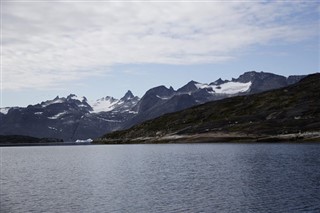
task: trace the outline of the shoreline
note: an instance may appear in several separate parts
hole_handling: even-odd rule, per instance
[[[24,143],[18,144],[0,144],[0,150],[1,148],[16,147],[31,147],[40,146],[38,147],[47,146],[91,146],[95,145],[99,146],[108,145],[161,145],[170,144],[174,145],[193,144],[302,144],[320,144],[320,140],[312,141],[304,141],[298,140],[300,141],[265,141],[261,142],[253,141],[230,141],[226,142],[218,141],[211,141],[191,142],[181,141],[169,142],[163,143],[165,142],[154,142],[150,143],[146,142],[142,143],[135,142],[121,143],[99,143],[77,144],[73,143],[61,144],[28,144]]]
[[[99,138],[93,141],[92,144],[169,144],[173,143],[177,144],[184,143],[305,143],[309,142],[316,143],[320,143],[320,132],[308,132],[304,133],[291,134],[275,135],[253,135],[237,133],[229,133],[231,134],[223,133],[206,133],[187,135],[178,135],[174,134],[152,137],[125,138],[119,139],[113,139]]]
[[[310,132],[290,134],[274,135],[259,135],[236,133],[223,133],[204,133],[187,135],[183,135],[171,134],[153,137],[122,138],[117,139],[113,139],[99,138],[90,143],[88,142],[57,142],[25,143],[0,143],[0,147],[6,147],[29,146],[68,146],[91,145],[111,145],[140,144],[189,144],[212,143],[248,143],[252,144],[263,143],[292,143],[296,144],[315,143],[320,143],[320,132]]]
[[[61,142],[53,143],[55,142],[52,142],[48,143],[0,143],[0,147],[9,147],[26,146],[70,146],[87,145],[91,145],[91,143],[84,143],[68,142]]]

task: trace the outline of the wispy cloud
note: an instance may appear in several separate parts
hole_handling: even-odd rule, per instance
[[[82,79],[89,76],[102,75],[108,71],[111,66],[118,64],[146,63],[181,64],[216,63],[225,62],[239,56],[236,54],[256,45],[266,45],[273,42],[295,42],[310,38],[318,33],[318,24],[314,17],[320,8],[316,2],[286,2],[205,2],[113,2],[54,2],[2,2],[2,51],[3,89],[39,88],[58,87],[63,83]]]

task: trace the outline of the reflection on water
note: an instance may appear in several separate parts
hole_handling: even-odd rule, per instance
[[[1,212],[320,212],[320,146],[308,144],[304,145],[294,144],[181,144],[179,145],[125,145],[91,146],[12,147],[1,148]]]

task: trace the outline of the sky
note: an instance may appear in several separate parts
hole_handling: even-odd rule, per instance
[[[320,72],[320,24],[319,20],[320,6],[318,0],[298,1],[186,1],[89,1],[81,0],[55,1],[35,0],[31,1],[21,0],[1,0],[1,107],[14,106],[24,106],[55,98],[58,94],[61,98],[71,93],[80,96],[85,96],[92,101],[108,95],[119,99],[129,90],[140,97],[150,88],[161,85],[177,89],[192,80],[209,84],[219,78],[226,79],[236,78],[246,71],[264,71],[286,76],[293,75],[301,75]]]

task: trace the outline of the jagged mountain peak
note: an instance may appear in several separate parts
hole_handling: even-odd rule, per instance
[[[171,96],[174,92],[174,90],[170,89],[169,90],[166,86],[162,85],[161,86],[155,87],[147,91],[145,95],[146,96],[152,95],[153,96],[159,96],[164,97]]]
[[[107,96],[92,102],[90,104],[93,110],[92,112],[94,113],[107,112],[114,112],[118,113],[120,112],[131,111],[131,108],[139,101],[139,97],[133,95],[133,94],[129,89],[126,93],[120,100],[110,96]]]
[[[220,85],[224,83],[229,82],[228,80],[223,80],[220,78],[215,81],[209,84],[212,85]]]
[[[118,100],[111,96],[106,96],[104,97],[103,97],[99,99],[96,100],[97,102],[102,101],[110,101],[113,102]]]
[[[67,99],[72,99],[78,97],[74,94],[69,94],[67,97]]]
[[[179,93],[187,93],[192,92],[198,89],[199,88],[195,85],[199,84],[199,82],[193,81],[193,80],[189,82],[185,85],[176,91]]]
[[[68,101],[73,100],[77,100],[81,102],[86,102],[87,100],[87,98],[83,96],[82,97],[78,97],[78,96],[74,94],[71,94],[67,96],[66,100]]]
[[[62,103],[66,101],[66,98],[61,98],[58,96],[57,95],[54,99],[45,101],[40,104],[42,107],[46,107],[50,105],[55,104]]]
[[[120,100],[125,101],[129,100],[133,98],[134,98],[134,95],[133,94],[129,89],[125,94]]]
[[[198,84],[199,82],[192,80],[187,83],[188,84]]]

